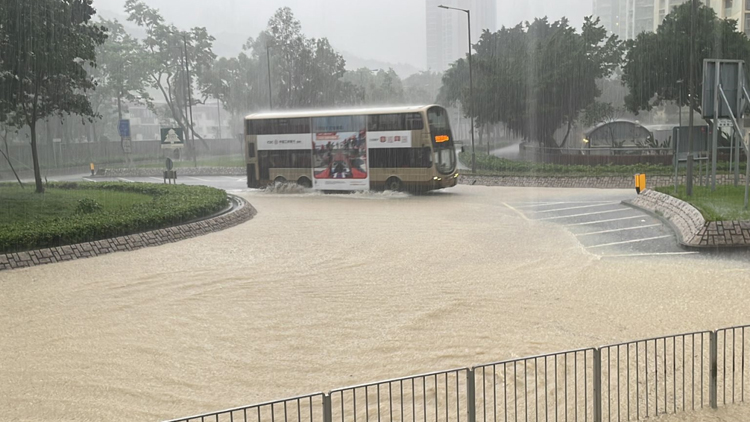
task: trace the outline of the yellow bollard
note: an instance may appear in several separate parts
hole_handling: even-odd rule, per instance
[[[644,174],[636,174],[635,177],[635,188],[637,193],[639,194],[646,189],[646,175]]]

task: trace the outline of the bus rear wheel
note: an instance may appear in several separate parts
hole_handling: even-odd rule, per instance
[[[275,177],[274,182],[276,184],[283,184],[287,182],[287,180],[283,177],[280,176],[276,178]]]
[[[399,178],[395,177],[388,178],[385,184],[385,190],[398,192],[402,190],[402,182]]]
[[[306,177],[302,176],[304,177],[300,177],[297,181],[297,184],[302,187],[306,188],[310,188],[312,187],[312,183],[310,179]]]

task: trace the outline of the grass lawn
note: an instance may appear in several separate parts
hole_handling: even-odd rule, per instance
[[[700,211],[706,220],[715,221],[742,220],[750,220],[750,211],[744,209],[744,186],[735,187],[731,185],[719,185],[713,193],[709,187],[694,186],[693,196],[687,197],[684,186],[679,186],[676,195],[673,187],[664,187],[656,188],[657,191],[674,196],[691,204]]]
[[[102,206],[102,211],[115,211],[130,208],[135,205],[151,202],[153,197],[142,193],[98,190],[79,190],[48,188],[44,194],[34,194],[34,184],[27,184],[23,190],[18,184],[0,184],[0,230],[5,226],[17,223],[38,222],[58,218],[68,218],[75,217],[79,199],[90,198]]]
[[[0,184],[0,253],[4,253],[64,245],[115,237],[172,226],[217,212],[227,205],[226,193],[221,190],[204,186],[170,185],[143,183],[88,183],[60,182],[47,184],[44,194],[35,194],[33,185],[27,185],[25,189],[15,184]]]

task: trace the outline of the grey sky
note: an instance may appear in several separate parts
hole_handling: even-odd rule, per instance
[[[181,27],[206,26],[211,34],[217,38],[218,54],[236,54],[248,37],[255,37],[263,29],[274,11],[280,7],[289,6],[302,24],[303,33],[311,37],[327,37],[336,49],[349,52],[365,59],[371,59],[394,63],[407,63],[420,69],[425,68],[425,0],[212,0],[187,2],[183,0],[146,0],[147,4],[160,10],[167,20]],[[498,0],[498,25],[511,25],[545,15],[554,20],[566,15],[574,25],[580,26],[584,16],[591,13],[591,0]],[[116,13],[122,14],[124,0],[94,0],[95,7],[107,16]],[[446,0],[446,4],[460,6],[467,0]]]

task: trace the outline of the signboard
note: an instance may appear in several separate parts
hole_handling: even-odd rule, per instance
[[[122,140],[122,146],[124,153],[130,154],[132,151],[132,144],[131,139],[128,135],[128,137],[123,137]]]
[[[736,117],[740,114],[738,108],[738,100],[741,94],[744,79],[742,61],[732,60],[705,59],[703,65],[702,109],[702,117],[714,119],[714,100],[718,98],[719,109],[718,118],[730,118],[732,113]],[[719,83],[731,107],[732,108],[728,108],[720,94],[717,90]]]
[[[182,148],[185,144],[183,132],[183,128],[161,128],[161,148],[164,149]]]
[[[257,148],[259,151],[264,150],[310,150],[312,146],[312,134],[309,133],[305,134],[291,134],[269,135],[257,135]]]
[[[369,190],[369,180],[366,132],[364,128],[360,131],[334,132],[323,132],[315,133],[312,145],[313,163],[313,188],[320,190]]]
[[[411,131],[375,131],[371,132],[367,132],[367,143],[369,148],[408,148],[412,147],[411,138]]]
[[[130,122],[128,119],[124,119],[119,121],[118,125],[118,129],[120,136],[124,138],[127,137],[129,138],[131,136],[130,131]]]

